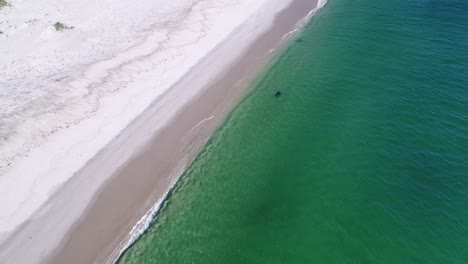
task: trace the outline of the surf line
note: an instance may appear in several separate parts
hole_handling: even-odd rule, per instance
[[[155,217],[159,211],[160,207],[167,197],[167,196],[177,182],[175,179],[168,190],[161,199],[158,200],[133,227],[124,240],[120,243],[109,257],[106,262],[108,264],[114,264],[117,262],[127,249],[131,247],[143,234],[149,227]],[[205,118],[200,121],[187,132],[186,136],[189,135],[196,129],[205,123],[213,119],[216,115],[212,115],[212,116]]]
[[[216,116],[214,115],[211,116],[206,118],[201,120],[202,121],[200,121],[193,127],[189,130],[187,134],[189,134],[193,132],[193,130],[197,129],[200,126],[204,123],[214,118]]]

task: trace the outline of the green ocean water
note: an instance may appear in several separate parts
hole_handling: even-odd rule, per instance
[[[303,41],[292,41],[253,86],[248,95],[214,136],[171,193],[161,211],[145,234],[125,253],[120,263],[468,263],[468,0],[330,0],[298,37]],[[277,99],[273,95],[277,89],[284,94]]]

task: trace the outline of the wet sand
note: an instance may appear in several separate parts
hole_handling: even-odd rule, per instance
[[[207,140],[227,116],[229,112],[239,101],[249,85],[273,57],[276,52],[270,52],[284,44],[283,36],[293,30],[296,26],[317,4],[317,0],[295,0],[289,7],[278,14],[272,27],[252,44],[216,81],[210,83],[175,115],[167,125],[152,135],[150,141],[145,143],[145,147],[117,170],[113,174],[110,179],[94,196],[85,212],[69,231],[60,243],[59,247],[46,259],[46,263],[112,263],[127,239],[132,228],[152,206],[164,197],[169,189],[205,144]],[[186,85],[190,85],[191,79],[209,70],[213,60],[220,60],[221,46],[196,67],[174,87],[151,107],[150,114],[134,122],[144,124],[157,114],[159,108],[164,107],[177,97]],[[95,158],[84,169],[89,173],[81,172],[85,176],[99,166],[103,159]],[[64,191],[73,189],[81,181],[92,181],[92,177],[87,179],[74,179],[64,187]],[[116,145],[131,139],[133,131],[128,131],[111,144]],[[115,152],[110,155],[114,157],[121,155]],[[133,129],[141,127],[136,124]],[[104,151],[98,155],[106,155]]]

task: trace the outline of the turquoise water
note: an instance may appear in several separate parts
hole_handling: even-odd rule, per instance
[[[255,84],[250,93],[213,137],[170,195],[162,210],[144,236],[128,250],[119,263],[468,263],[468,81],[468,2],[461,0],[330,0],[328,4],[300,34],[301,42],[293,41]],[[272,96],[278,88],[284,93],[279,99]]]

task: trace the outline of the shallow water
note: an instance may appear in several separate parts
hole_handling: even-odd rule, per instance
[[[468,104],[468,22],[468,2],[460,0],[354,0],[330,0],[328,4],[284,51],[257,81],[249,94],[214,136],[171,193],[162,210],[144,236],[128,250],[119,263],[466,263],[468,259]],[[273,97],[277,89],[282,91],[281,97]]]

